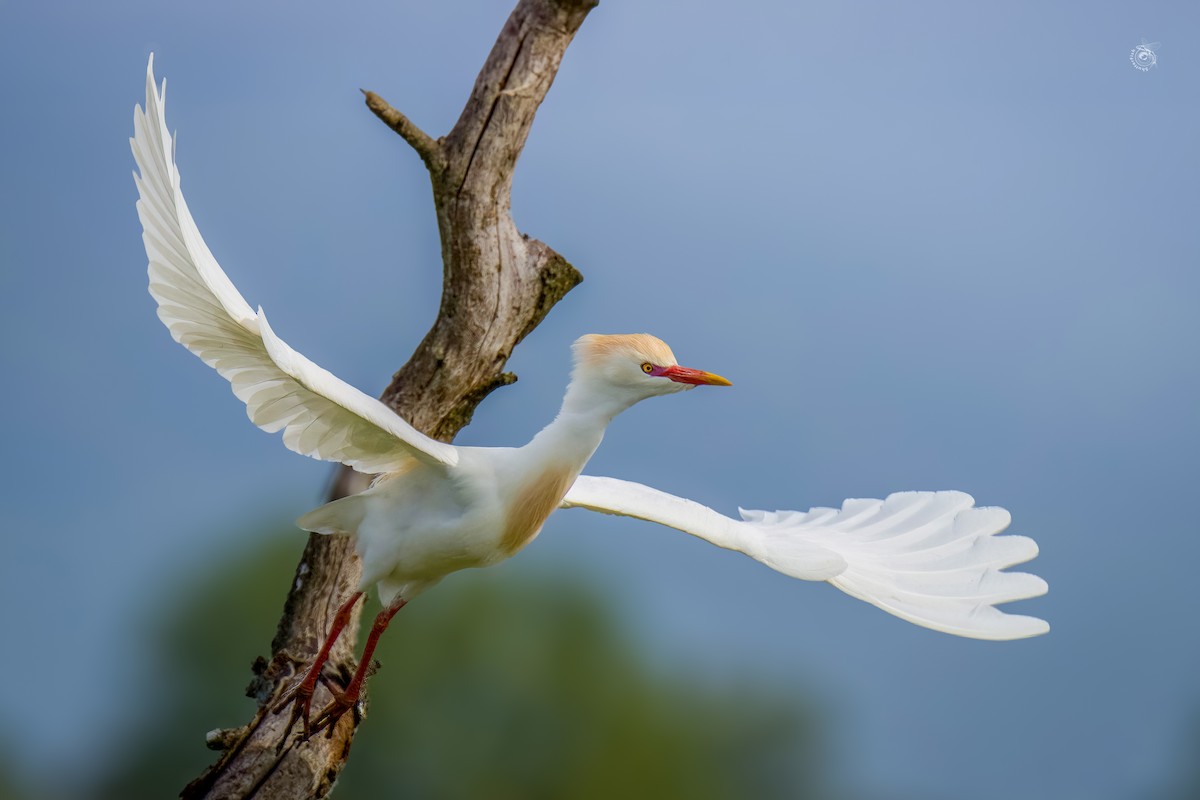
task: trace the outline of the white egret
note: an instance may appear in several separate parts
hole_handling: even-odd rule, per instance
[[[900,618],[942,632],[983,639],[1014,639],[1046,633],[1048,625],[1040,619],[1001,612],[995,605],[1043,594],[1048,585],[1035,575],[1001,571],[1037,556],[1037,544],[1022,536],[995,536],[1009,526],[1009,513],[1000,508],[974,508],[971,496],[960,492],[905,492],[881,500],[854,499],[837,508],[771,512],[745,511],[735,520],[694,502],[624,480],[580,475],[614,416],[645,398],[681,392],[699,385],[731,385],[718,375],[679,366],[668,345],[648,334],[584,336],[574,343],[574,370],[558,416],[527,444],[516,448],[459,447],[428,438],[383,404],[315,365],[276,336],[263,313],[248,306],[205,245],[184,200],[164,113],[165,85],[157,91],[150,59],[145,110],[135,108],[132,148],[141,176],[135,174],[152,297],[158,302],[158,314],[174,338],[226,378],[256,426],[282,435],[285,446],[310,457],[341,463],[378,477],[367,490],[322,506],[300,518],[299,527],[316,533],[352,535],[363,566],[361,586],[340,608],[327,639],[305,678],[288,692],[277,711],[293,703],[292,724],[302,718],[306,734],[332,724],[357,701],[377,639],[398,609],[453,571],[498,564],[530,543],[555,508],[582,508],[657,522],[746,555],[792,577],[829,583]],[[374,584],[383,605],[370,634],[356,676],[309,728],[310,701],[329,651],[363,591]]]

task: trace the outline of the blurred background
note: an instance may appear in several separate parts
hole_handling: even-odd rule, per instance
[[[1196,453],[1200,451],[1199,6],[1182,1],[1129,3],[633,2],[606,0],[584,24],[539,115],[515,178],[516,223],[566,255],[587,277],[513,356],[520,382],[487,398],[460,442],[520,444],[555,414],[569,370],[569,342],[584,332],[650,331],[670,341],[681,361],[729,376],[736,386],[640,406],[615,424],[588,471],[645,482],[731,512],[736,506],[801,509],[908,489],[959,489],[1013,512],[1013,531],[1037,538],[1050,595],[1010,608],[1050,620],[1049,636],[1009,644],[962,640],[916,628],[824,586],[802,583],[667,529],[575,511],[554,515],[536,544],[494,571],[457,574],[411,607],[384,641],[369,714],[338,797],[747,797],[1162,800],[1200,797],[1200,627],[1196,622]],[[511,4],[478,0],[413,3],[349,0],[332,9],[286,3],[0,2],[0,348],[4,445],[0,796],[22,798],[171,796],[213,759],[203,733],[247,720],[249,664],[266,651],[304,537],[289,522],[319,502],[331,472],[255,430],[225,383],[169,339],[148,297],[127,142],[149,52],[168,81],[168,114],[189,203],[209,244],[237,285],[294,347],[365,391],[380,392],[432,322],[441,285],[437,236],[426,176],[418,158],[363,107],[359,87],[376,90],[434,136],[449,131]],[[1161,42],[1153,69],[1136,70],[1129,55],[1142,41]]]

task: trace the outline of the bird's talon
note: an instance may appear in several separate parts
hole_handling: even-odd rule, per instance
[[[326,730],[326,738],[332,738],[333,732],[338,722],[346,712],[357,708],[359,703],[358,692],[342,692],[329,686],[333,699],[318,715],[312,724],[311,734],[305,736],[306,740],[309,735],[315,735],[323,730]]]
[[[277,748],[277,752],[281,752],[298,720],[301,722],[302,731],[301,740],[306,741],[311,735],[310,721],[312,700],[315,688],[316,680],[325,680],[323,675],[318,675],[315,679],[311,674],[287,691],[272,708],[272,713],[277,714],[291,706],[291,715]]]

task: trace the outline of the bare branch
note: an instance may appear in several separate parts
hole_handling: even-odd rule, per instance
[[[408,362],[396,374],[382,398],[413,425],[433,437],[449,440],[469,421],[476,407],[491,391],[517,379],[502,370],[513,349],[583,277],[548,245],[519,233],[510,214],[512,174],[537,110],[551,85],[565,51],[596,0],[518,0],[481,71],[461,117],[446,138],[434,140],[376,94],[365,92],[368,107],[417,151],[429,167],[442,246],[444,284],[438,318]],[[296,571],[272,645],[271,659],[258,659],[247,693],[260,703],[255,717],[243,728],[213,732],[207,744],[224,750],[221,759],[183,790],[183,798],[321,798],[327,796],[345,763],[362,714],[347,715],[328,733],[303,744],[283,743],[288,714],[272,714],[269,709],[312,659],[341,601],[356,589],[362,571],[348,537],[312,535]],[[358,610],[331,655],[328,670],[344,688],[354,668],[353,646]],[[368,478],[346,469],[338,474],[330,499],[365,489]],[[328,686],[321,685],[314,698],[314,708],[329,702]]]
[[[441,150],[439,143],[423,131],[403,114],[374,92],[359,89],[364,94],[367,107],[380,119],[405,140],[431,169],[440,162]]]

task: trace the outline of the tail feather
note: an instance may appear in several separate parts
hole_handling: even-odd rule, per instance
[[[301,516],[295,523],[303,530],[323,534],[355,534],[362,522],[365,512],[365,503],[360,495],[351,495],[323,505]]]

